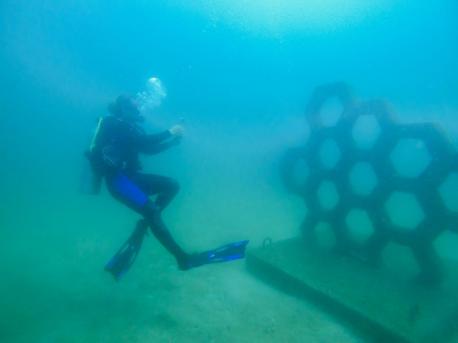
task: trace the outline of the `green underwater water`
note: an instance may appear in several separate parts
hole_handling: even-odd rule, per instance
[[[336,1],[252,1],[197,1],[192,5],[183,1],[140,1],[122,2],[7,0],[0,2],[0,192],[0,342],[360,342],[359,335],[313,305],[295,299],[259,281],[247,272],[243,261],[180,272],[167,252],[149,235],[134,266],[122,281],[116,284],[102,269],[107,261],[133,229],[137,216],[111,199],[105,189],[100,196],[86,196],[79,191],[84,161],[82,156],[98,118],[117,94],[141,92],[148,77],[158,76],[167,87],[167,97],[146,125],[154,133],[183,120],[187,132],[181,145],[161,155],[144,159],[144,170],[173,177],[179,181],[182,190],[163,216],[174,236],[188,251],[198,251],[234,240],[250,239],[252,247],[259,247],[267,236],[277,241],[299,235],[301,222],[307,211],[302,200],[287,192],[279,175],[280,160],[286,149],[303,144],[310,133],[303,112],[315,86],[340,80],[348,82],[360,99],[385,98],[392,104],[400,122],[434,121],[442,126],[453,144],[457,143],[458,116],[458,7],[454,1],[379,1],[372,5],[350,0],[346,7]],[[415,173],[415,166],[422,167],[422,145],[402,147],[392,156],[406,173]],[[401,224],[416,222],[422,211],[401,196],[386,205]],[[449,231],[435,242],[441,256],[457,259],[458,238]],[[441,191],[453,209],[458,202],[458,183],[453,176]],[[357,211],[349,219],[358,237],[366,236],[368,223],[364,215]],[[370,188],[370,171],[362,168],[354,179],[359,190]],[[369,141],[374,126],[369,121],[358,129],[363,141]],[[326,149],[326,163],[333,164],[335,148]],[[323,201],[336,201],[326,188]],[[417,160],[410,151],[421,151]]]

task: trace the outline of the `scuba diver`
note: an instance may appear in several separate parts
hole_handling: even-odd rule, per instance
[[[175,259],[180,270],[186,270],[206,264],[228,261],[243,258],[248,241],[242,241],[228,244],[213,250],[194,254],[188,254],[178,245],[170,233],[162,219],[161,213],[170,203],[179,191],[179,184],[171,178],[157,175],[141,173],[139,154],[145,154],[150,155],[159,153],[179,144],[182,138],[184,130],[182,126],[176,125],[166,131],[156,134],[147,134],[140,125],[144,119],[140,112],[134,97],[121,95],[109,107],[110,115],[100,118],[89,149],[86,153],[94,176],[93,180],[94,192],[99,192],[103,178],[111,196],[143,217],[138,222],[132,234],[105,266],[105,271],[110,272],[117,281],[129,270],[140,250],[145,235],[149,228],[156,238]],[[154,196],[155,200],[150,199]]]

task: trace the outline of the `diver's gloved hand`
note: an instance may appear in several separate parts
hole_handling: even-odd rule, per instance
[[[179,125],[175,125],[169,129],[170,134],[175,137],[182,137],[184,133],[184,129],[183,126]]]

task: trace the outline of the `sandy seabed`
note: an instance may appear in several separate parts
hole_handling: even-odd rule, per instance
[[[347,328],[313,305],[285,294],[258,280],[247,271],[244,261],[212,265],[185,272],[179,271],[171,258],[158,246],[153,249],[149,245],[142,253],[130,272],[118,283],[102,270],[94,275],[94,269],[82,272],[75,268],[74,281],[69,287],[69,279],[62,280],[62,274],[44,274],[42,279],[24,277],[24,273],[9,273],[8,288],[4,290],[10,294],[5,300],[0,313],[3,322],[0,326],[0,341],[7,343],[30,342],[47,343],[106,342],[326,342],[363,342]]]

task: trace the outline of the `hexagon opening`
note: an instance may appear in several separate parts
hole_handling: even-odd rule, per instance
[[[391,153],[390,158],[392,164],[396,171],[403,177],[414,178],[420,176],[431,162],[431,154],[422,140],[416,139],[401,139]]]
[[[324,168],[329,169],[333,169],[337,164],[341,158],[341,151],[337,144],[335,140],[331,139],[326,139],[322,144],[319,153],[320,161]]]
[[[371,164],[366,162],[357,162],[352,168],[349,175],[351,188],[357,195],[367,196],[371,194],[378,183],[378,179]]]
[[[357,118],[354,124],[352,131],[352,136],[355,143],[358,148],[362,149],[367,150],[371,149],[378,139],[381,133],[381,129],[379,123],[374,115],[362,115]]]
[[[343,106],[339,98],[333,97],[326,100],[323,104],[320,110],[320,118],[322,125],[328,127],[335,126],[341,117],[343,112]]]
[[[346,226],[348,231],[348,235],[351,240],[359,244],[364,244],[374,232],[374,228],[373,224],[366,211],[359,209],[352,209],[347,215],[345,219]]]
[[[318,199],[321,207],[325,210],[332,210],[336,207],[338,203],[340,198],[334,183],[330,181],[323,181],[320,185],[317,192]]]
[[[335,234],[330,224],[326,222],[319,222],[314,228],[315,241],[318,247],[326,249],[324,250],[331,250],[336,244],[336,239]]]
[[[409,280],[418,275],[420,271],[420,268],[416,259],[412,251],[409,247],[398,244],[399,243],[390,242],[385,248],[382,253],[382,259],[384,267],[389,270],[395,275],[401,279]]]
[[[439,235],[434,242],[434,247],[437,253],[440,257],[449,259],[454,260],[458,260],[458,233],[450,231],[451,230],[446,230]]]
[[[419,224],[423,221],[425,216],[424,212],[419,203],[415,195],[410,193],[402,192],[395,192],[391,194],[388,200],[385,204],[385,209],[389,217],[393,224],[403,229],[411,231],[417,228]]]
[[[458,172],[454,172],[449,174],[442,184],[440,185],[439,190],[441,196],[445,206],[451,211],[458,212]]]

